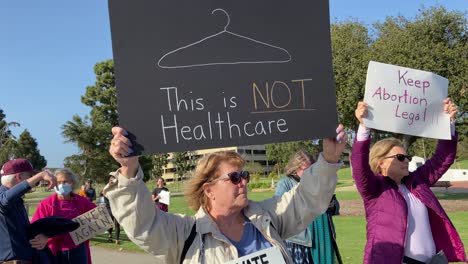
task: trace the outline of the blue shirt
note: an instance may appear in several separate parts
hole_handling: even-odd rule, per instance
[[[30,223],[23,201],[22,196],[31,189],[27,181],[23,181],[9,189],[4,186],[0,186],[0,261],[17,260],[32,260],[34,251],[29,242],[26,231]]]
[[[272,245],[248,219],[246,219],[243,232],[241,239],[237,241],[229,239],[233,245],[237,248],[238,253],[238,257],[240,257],[271,247]]]

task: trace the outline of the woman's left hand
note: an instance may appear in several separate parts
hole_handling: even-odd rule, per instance
[[[446,98],[444,101],[444,109],[445,113],[449,114],[450,116],[450,121],[452,122],[454,121],[456,116],[458,112],[458,108],[456,104],[452,102],[450,98]]]
[[[344,130],[344,128],[342,124],[341,124],[337,127],[336,131],[337,135],[335,138],[328,138],[323,140],[323,152],[322,154],[326,161],[330,163],[336,163],[338,162],[343,151],[346,145],[346,136]]]
[[[48,238],[48,237],[42,234],[39,234],[34,237],[34,238],[29,241],[32,247],[38,250],[40,250],[44,249],[47,244]]]

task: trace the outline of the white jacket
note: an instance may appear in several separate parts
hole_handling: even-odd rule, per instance
[[[238,258],[237,250],[219,230],[216,224],[206,212],[201,207],[195,216],[190,216],[166,213],[156,208],[151,198],[151,194],[142,180],[143,174],[140,168],[135,178],[128,179],[119,174],[117,176],[118,182],[109,185],[104,189],[105,195],[109,198],[113,214],[119,223],[123,226],[128,237],[146,251],[158,257],[155,261],[170,263],[179,263],[184,244],[189,235],[195,220],[197,234],[187,253],[183,263],[223,263]],[[286,250],[283,240],[298,233],[308,227],[315,217],[325,212],[334,193],[337,181],[336,171],[341,167],[342,163],[330,164],[320,155],[318,161],[304,171],[300,184],[280,197],[275,197],[259,202],[249,201],[248,207],[244,208],[244,213],[267,240],[279,249],[285,258],[286,263],[293,263]]]

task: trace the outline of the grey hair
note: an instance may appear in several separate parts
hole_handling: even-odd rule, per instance
[[[11,174],[9,175],[5,175],[1,177],[1,184],[4,185],[12,184],[15,178],[15,174]]]
[[[315,161],[313,157],[308,153],[304,150],[299,150],[292,154],[288,163],[285,167],[285,170],[286,174],[291,175],[295,175],[297,174],[297,170],[302,167],[304,163],[311,163],[311,164],[315,163]]]
[[[70,181],[71,179],[72,184],[76,186],[77,182],[78,184],[77,177],[71,170],[70,170],[66,168],[62,168],[64,169],[59,169],[55,170],[54,175],[57,176],[58,174],[62,174],[66,176]]]

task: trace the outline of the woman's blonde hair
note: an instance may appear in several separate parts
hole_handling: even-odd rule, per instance
[[[230,151],[220,151],[209,154],[198,161],[194,174],[188,183],[185,193],[188,204],[192,209],[197,210],[201,207],[208,208],[209,204],[206,196],[202,187],[206,183],[211,182],[220,176],[219,173],[219,167],[222,162],[241,168],[245,165],[245,161],[240,154]]]
[[[314,158],[304,150],[299,150],[294,153],[291,156],[288,163],[285,167],[285,171],[287,175],[296,175],[298,169],[300,169],[303,165],[305,162],[312,164],[315,162]]]
[[[404,148],[404,146],[402,142],[398,139],[394,138],[386,138],[375,143],[372,147],[370,151],[369,160],[369,164],[374,174],[376,174],[381,173],[381,169],[379,166],[379,160],[386,156],[390,152],[393,147],[399,147]]]

